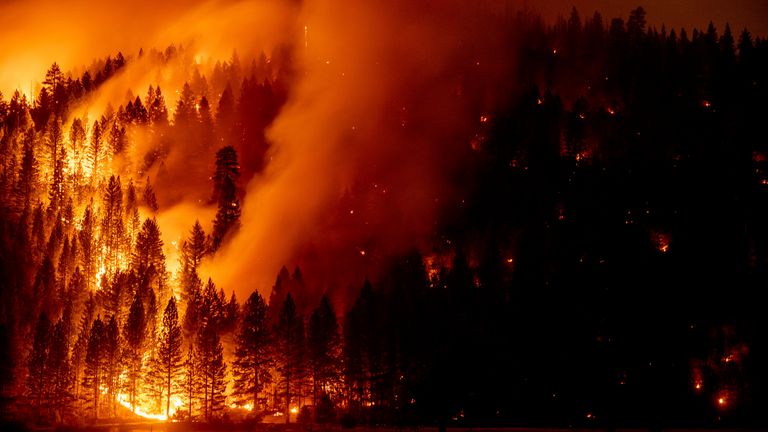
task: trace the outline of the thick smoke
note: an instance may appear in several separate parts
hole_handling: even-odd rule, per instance
[[[170,45],[195,46],[202,59],[227,59],[236,48],[242,56],[253,55],[283,42],[287,34],[294,33],[290,27],[295,23],[296,7],[293,1],[275,0],[243,1],[229,0],[178,0],[156,1],[150,0],[112,1],[73,0],[64,2],[55,0],[4,0],[0,5],[0,89],[7,98],[17,88],[29,96],[34,92],[37,82],[54,60],[59,63],[63,70],[80,72],[96,58],[102,58],[120,51],[127,57],[134,56],[142,49],[156,48],[161,50]]]
[[[318,290],[346,288],[349,283],[360,285],[366,275],[374,277],[377,268],[393,255],[420,246],[420,240],[433,234],[437,225],[437,212],[449,196],[456,194],[448,177],[468,146],[465,138],[477,122],[470,99],[462,94],[464,69],[480,66],[465,50],[471,50],[467,13],[477,15],[488,11],[460,6],[461,2],[357,2],[354,7],[340,8],[333,2],[305,2],[298,20],[304,25],[294,44],[303,72],[288,103],[268,133],[273,146],[265,173],[248,184],[241,231],[204,270],[225,286],[241,286],[244,291],[258,289],[266,295],[280,266],[300,264]]]
[[[504,33],[492,28],[497,13],[506,9],[497,2],[429,1],[362,1],[344,5],[327,0],[287,1],[200,1],[107,3],[42,1],[9,3],[1,8],[2,42],[0,86],[7,95],[13,87],[35,87],[29,76],[39,80],[53,60],[78,75],[93,59],[123,51],[130,65],[103,85],[96,94],[69,115],[98,117],[109,103],[115,107],[127,101],[127,91],[143,96],[150,84],[162,86],[169,109],[188,74],[173,63],[158,65],[148,56],[138,59],[138,50],[162,49],[173,44],[193,54],[203,73],[217,60],[228,60],[235,49],[243,60],[286,46],[291,49],[295,68],[288,101],[267,133],[271,146],[266,167],[245,184],[241,229],[200,271],[228,291],[234,288],[242,300],[255,288],[267,295],[280,267],[300,265],[316,292],[360,284],[365,276],[373,276],[392,256],[420,246],[439,228],[438,213],[461,201],[462,185],[452,177],[469,150],[468,139],[478,128],[478,116],[492,98],[470,98],[479,75],[489,87],[515,83],[511,68],[512,53],[502,51]],[[199,194],[188,194],[189,187],[208,189],[180,175],[173,192],[156,187],[161,206],[159,220],[171,269],[175,264],[175,245],[197,218],[208,228],[213,210],[203,204]],[[184,173],[183,167],[173,165],[173,148],[166,169],[173,175]],[[174,192],[173,206],[162,206]]]

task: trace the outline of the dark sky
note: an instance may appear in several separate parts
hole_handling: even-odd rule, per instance
[[[721,34],[726,22],[730,23],[732,30],[738,34],[746,26],[753,35],[768,36],[768,0],[547,0],[543,1],[527,0],[518,0],[522,3],[527,2],[528,6],[540,10],[544,15],[553,18],[560,14],[567,15],[574,5],[583,17],[591,15],[595,10],[599,10],[605,18],[621,17],[626,18],[629,11],[641,4],[646,10],[649,24],[660,28],[662,24],[666,24],[667,28],[684,26],[689,32],[694,27],[705,28],[712,20]]]

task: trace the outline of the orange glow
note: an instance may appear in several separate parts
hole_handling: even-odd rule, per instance
[[[152,413],[145,410],[142,406],[138,405],[134,407],[130,403],[127,395],[123,393],[119,393],[117,397],[117,402],[122,406],[139,416],[148,419],[162,421],[167,421],[168,417],[164,414]],[[171,407],[169,412],[172,417],[175,413],[183,404],[180,398],[176,397],[172,397],[171,402]]]
[[[290,408],[290,413],[293,414],[297,414],[299,410],[297,406],[294,406]]]
[[[652,234],[652,240],[654,243],[657,250],[663,254],[666,254],[670,249],[670,244],[671,240],[669,235],[663,232],[657,231]]]

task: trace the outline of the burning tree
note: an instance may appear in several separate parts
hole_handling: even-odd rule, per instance
[[[182,359],[182,334],[178,322],[178,315],[175,298],[171,297],[165,309],[159,334],[155,356],[151,365],[151,378],[162,386],[162,390],[165,401],[165,415],[167,419],[171,414],[171,400],[177,389],[177,380],[181,371]]]
[[[237,159],[237,153],[233,146],[227,146],[220,149],[216,155],[216,168],[213,179],[214,181],[214,191],[213,198],[218,207],[217,213],[214,221],[214,225],[211,242],[211,246],[214,251],[220,247],[226,235],[237,228],[239,224],[240,212],[240,205],[236,195],[237,193],[237,184],[239,177],[239,165]]]

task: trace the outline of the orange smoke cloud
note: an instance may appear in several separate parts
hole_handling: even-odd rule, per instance
[[[255,288],[266,296],[281,265],[302,265],[309,282],[320,290],[358,285],[366,275],[373,276],[389,257],[419,245],[438,228],[438,213],[464,188],[454,175],[469,151],[468,139],[477,127],[478,111],[492,103],[493,95],[475,91],[482,87],[498,89],[512,82],[510,55],[501,55],[507,33],[491,28],[502,6],[494,2],[361,1],[346,5],[328,0],[240,0],[103,2],[42,0],[33,2],[13,1],[0,7],[1,45],[0,89],[7,95],[17,86],[29,94],[54,60],[77,76],[96,58],[122,52],[130,63],[68,116],[97,118],[109,103],[114,107],[126,102],[127,92],[143,97],[149,85],[161,85],[168,108],[172,111],[179,89],[190,76],[189,64],[196,64],[202,74],[209,74],[216,60],[228,60],[235,50],[245,62],[264,51],[269,55],[277,47],[290,46],[296,71],[289,93],[289,100],[267,133],[271,146],[265,169],[246,181],[241,229],[200,271],[228,291],[234,289],[242,300]],[[158,218],[171,268],[175,259],[172,243],[188,232],[196,218],[208,227],[213,211],[201,198],[211,192],[206,178],[192,179],[175,153],[185,149],[179,145],[171,149],[165,165],[166,181],[161,185],[152,180],[162,206]],[[137,55],[140,48],[161,50],[172,44],[185,47],[181,61],[161,64]],[[468,82],[479,75],[488,83]],[[173,182],[173,191],[162,190]]]
[[[472,101],[461,91],[464,69],[480,65],[471,55],[472,47],[467,41],[481,20],[484,10],[457,2],[441,2],[433,8],[426,2],[358,2],[344,9],[329,1],[306,1],[297,20],[303,25],[294,40],[295,54],[301,61],[302,73],[288,102],[268,133],[273,146],[265,172],[250,182],[243,207],[241,232],[203,269],[224,287],[241,287],[242,292],[257,289],[267,296],[278,269],[283,265],[301,265],[310,284],[314,276],[317,289],[347,288],[347,284],[359,285],[365,275],[372,276],[388,257],[419,245],[420,240],[435,232],[438,212],[448,194],[457,192],[449,179],[468,148],[464,139],[473,128]]]
[[[96,58],[102,58],[120,51],[127,57],[134,56],[142,49],[156,48],[162,49],[172,44],[196,47],[200,59],[227,59],[236,48],[246,57],[281,43],[291,31],[295,9],[294,2],[287,0],[238,1],[234,0],[101,1],[77,0],[63,2],[55,0],[7,0],[0,3],[0,44],[3,48],[0,52],[0,89],[7,98],[16,88],[31,96],[44,73],[53,62],[58,62],[64,70],[80,73]]]

